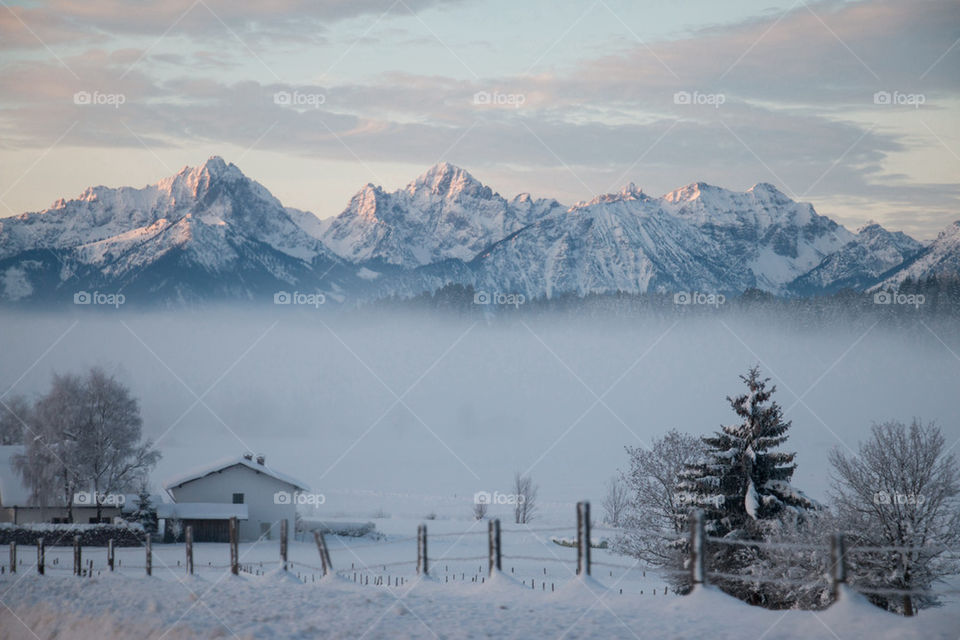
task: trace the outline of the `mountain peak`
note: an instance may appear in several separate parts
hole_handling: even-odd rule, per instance
[[[752,193],[758,195],[763,195],[780,200],[785,200],[789,199],[785,194],[772,184],[767,182],[761,182],[756,184],[747,191],[747,193]]]
[[[467,193],[487,197],[492,196],[492,191],[477,180],[467,171],[457,166],[444,161],[436,164],[421,175],[413,182],[408,185],[408,190],[412,193],[426,188],[432,193],[447,196],[463,193]]]
[[[702,194],[710,191],[720,189],[705,182],[699,181],[674,190],[664,195],[663,199],[670,203],[675,203],[691,201],[700,198]]]

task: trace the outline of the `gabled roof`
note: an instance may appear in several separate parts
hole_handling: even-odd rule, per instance
[[[242,456],[228,457],[177,476],[170,478],[164,482],[163,489],[169,490],[237,465],[243,466],[288,484],[298,490],[305,491],[310,490],[305,484],[293,477],[277,471],[268,466]]]

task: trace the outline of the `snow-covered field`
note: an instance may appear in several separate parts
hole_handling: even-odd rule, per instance
[[[47,548],[47,576],[35,575],[33,555],[21,546],[21,572],[0,577],[0,638],[12,640],[46,638],[272,638],[741,638],[955,638],[960,624],[960,606],[924,611],[913,620],[887,614],[852,594],[824,612],[771,611],[749,606],[710,589],[687,597],[670,594],[661,578],[638,567],[628,571],[595,565],[590,580],[575,577],[575,550],[549,542],[551,537],[570,533],[540,527],[524,532],[504,523],[502,574],[487,580],[485,522],[466,530],[460,521],[429,521],[431,577],[423,580],[415,574],[415,541],[408,535],[416,521],[390,518],[376,523],[386,535],[383,539],[327,537],[336,574],[321,580],[317,550],[312,542],[292,542],[288,555],[293,565],[285,575],[279,569],[279,543],[269,541],[240,545],[240,559],[246,570],[236,577],[229,574],[226,544],[195,544],[196,576],[185,577],[183,545],[154,545],[153,577],[145,577],[143,548],[117,549],[118,570],[109,575],[103,549],[84,549],[84,560],[94,560],[94,576],[79,578],[71,575],[71,548]],[[593,562],[629,565],[629,561],[594,548]]]

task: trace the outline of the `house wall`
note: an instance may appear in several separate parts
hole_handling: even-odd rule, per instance
[[[176,503],[195,502],[215,502],[232,503],[233,493],[244,493],[244,502],[248,507],[248,520],[238,522],[240,541],[254,541],[259,538],[266,527],[271,527],[267,539],[280,539],[280,520],[287,519],[289,536],[292,541],[294,533],[296,508],[293,504],[274,504],[274,494],[279,491],[285,491],[292,495],[295,489],[292,485],[245,466],[237,464],[169,490]]]

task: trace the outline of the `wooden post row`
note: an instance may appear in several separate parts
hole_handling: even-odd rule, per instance
[[[288,556],[287,550],[288,528],[288,520],[285,518],[281,520],[280,545],[280,551],[283,568],[286,571]]]
[[[326,544],[324,534],[320,531],[315,530],[314,533],[315,540],[321,560],[322,568],[322,575],[325,576],[329,574],[332,570],[332,566]]]
[[[831,594],[834,601],[838,598],[840,590],[840,585],[846,583],[846,554],[844,537],[842,533],[835,533],[830,537],[831,563]]]
[[[236,515],[229,518],[229,534],[230,556],[231,573],[238,576],[239,570],[238,541],[237,520]]]
[[[192,575],[194,572],[193,547],[193,526],[187,526],[185,532],[186,571],[187,575]]]
[[[696,509],[690,513],[690,555],[691,582],[693,586],[705,584],[705,534],[703,516],[703,511]]]
[[[420,524],[418,527],[418,537],[417,546],[418,550],[417,569],[417,573],[420,575],[429,575],[427,548],[427,528],[425,524]]]
[[[590,505],[588,501],[577,502],[577,575],[590,575]]]
[[[147,533],[145,542],[146,564],[145,562],[146,573],[147,577],[152,575],[152,539],[149,533]]]
[[[501,544],[500,519],[492,519],[488,524],[489,552],[489,561],[488,574],[492,577],[495,571],[501,571]]]

